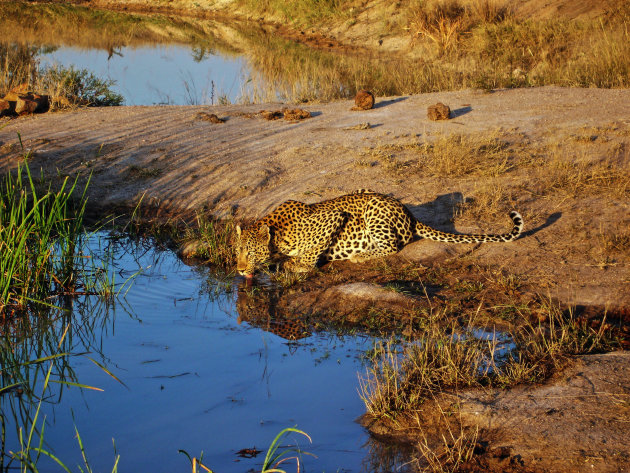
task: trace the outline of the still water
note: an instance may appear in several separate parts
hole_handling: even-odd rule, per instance
[[[396,466],[371,451],[380,448],[354,420],[365,411],[358,393],[358,373],[365,373],[364,354],[374,346],[374,339],[363,335],[348,336],[320,333],[292,342],[241,320],[249,315],[237,313],[240,279],[218,283],[207,268],[184,265],[173,253],[98,234],[89,243],[94,255],[108,255],[108,273],[120,283],[134,277],[112,304],[90,304],[90,313],[84,313],[82,301],[76,300],[72,327],[73,353],[90,352],[70,359],[79,383],[102,388],[102,392],[65,387],[59,400],[55,389],[43,408],[47,423],[45,437],[49,447],[68,465],[82,464],[73,425],[79,432],[94,471],[111,471],[116,451],[120,456],[119,471],[187,471],[191,466],[179,448],[198,458],[203,451],[204,464],[218,472],[241,472],[260,469],[265,453],[250,459],[237,457],[238,450],[255,447],[263,452],[281,429],[295,426],[311,435],[313,444],[301,437],[291,439],[318,457],[303,456],[304,471],[389,471]],[[89,357],[101,363],[124,384],[118,382],[93,363]],[[97,320],[88,331],[83,322],[88,320]],[[58,471],[57,466],[52,465],[39,471]],[[295,471],[295,466],[285,465],[287,471]]]
[[[125,105],[156,105],[161,104],[180,105],[216,104],[221,101],[238,102],[246,93],[249,76],[246,62],[242,57],[224,56],[217,54],[196,54],[195,50],[189,46],[173,44],[169,45],[156,44],[149,46],[123,47],[109,50],[59,46],[56,50],[40,55],[40,66],[73,66],[78,69],[87,69],[99,78],[113,80],[116,84],[110,88],[123,96]]]

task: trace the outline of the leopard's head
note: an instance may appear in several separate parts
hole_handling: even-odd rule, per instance
[[[266,263],[270,260],[270,230],[268,226],[264,224],[255,225],[243,231],[238,225],[236,226],[237,238],[237,271],[242,275],[246,277],[251,278],[258,267]]]

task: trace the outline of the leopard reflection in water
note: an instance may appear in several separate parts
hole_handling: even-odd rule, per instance
[[[244,321],[251,325],[276,335],[288,341],[296,341],[310,336],[312,332],[307,324],[298,318],[288,318],[278,313],[277,306],[279,298],[279,292],[276,290],[253,286],[246,281],[238,287],[236,308],[238,312],[237,324],[241,324]]]

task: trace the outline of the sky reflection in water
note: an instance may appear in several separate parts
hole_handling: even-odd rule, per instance
[[[219,472],[243,472],[252,468],[259,469],[265,454],[253,459],[240,459],[235,452],[244,448],[265,449],[282,428],[296,426],[312,436],[313,445],[298,437],[301,448],[318,456],[303,458],[307,471],[373,471],[365,465],[375,462],[365,445],[369,436],[354,420],[365,411],[358,394],[357,372],[365,372],[360,355],[374,346],[368,337],[339,337],[327,334],[315,335],[293,343],[245,323],[238,324],[235,305],[236,291],[223,292],[215,299],[207,294],[214,284],[208,269],[184,266],[172,253],[139,248],[126,243],[114,245],[116,276],[118,282],[141,269],[125,298],[104,314],[108,319],[101,332],[92,334],[91,355],[105,364],[126,386],[121,385],[104,373],[85,357],[74,357],[72,363],[81,383],[103,388],[104,392],[83,391],[73,388],[65,391],[59,404],[45,406],[48,422],[45,436],[58,456],[70,465],[81,463],[73,426],[73,417],[95,471],[111,471],[114,454],[112,437],[120,457],[119,471],[187,471],[189,461],[177,451],[182,448],[197,457],[203,450],[205,464]],[[107,238],[100,234],[98,245],[106,246]],[[81,345],[73,347],[76,353],[84,350]]]

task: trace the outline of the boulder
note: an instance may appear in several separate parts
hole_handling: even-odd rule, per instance
[[[18,115],[23,115],[35,113],[43,113],[49,110],[50,106],[49,97],[46,95],[41,95],[30,93],[23,95],[19,95],[16,100],[15,111]]]
[[[446,120],[450,118],[450,108],[442,103],[437,103],[437,104],[430,106],[427,111],[427,115],[429,119],[434,121],[439,120]]]
[[[355,97],[355,106],[350,110],[368,110],[373,108],[375,101],[374,95],[370,91],[366,90],[359,90]]]
[[[30,93],[29,89],[28,84],[25,83],[13,88],[4,96],[4,100],[11,102],[15,102],[20,95],[27,95]]]

